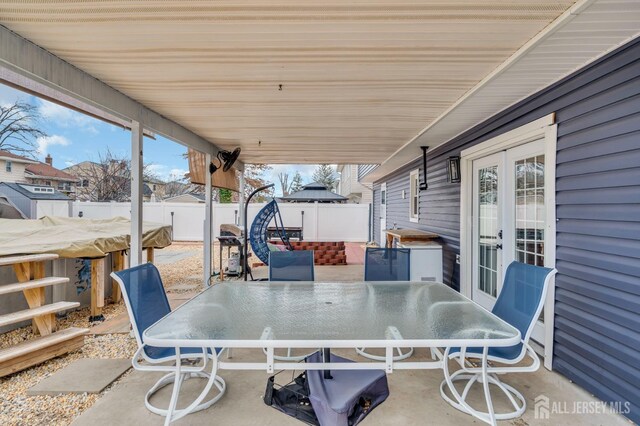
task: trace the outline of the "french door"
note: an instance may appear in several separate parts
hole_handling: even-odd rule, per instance
[[[491,311],[500,292],[505,271],[509,264],[514,261],[545,267],[545,244],[548,237],[545,233],[546,224],[545,207],[546,198],[555,194],[545,194],[545,140],[541,139],[474,160],[473,165],[472,284],[472,299]],[[542,314],[531,337],[544,346],[545,334]]]
[[[380,243],[381,247],[386,247],[386,235],[385,231],[387,228],[386,214],[387,212],[386,206],[387,196],[387,187],[386,183],[382,183],[380,189],[381,193],[380,212],[380,218],[379,216],[380,224]]]

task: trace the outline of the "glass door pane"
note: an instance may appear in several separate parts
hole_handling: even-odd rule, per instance
[[[544,168],[545,164],[544,155],[539,155],[515,161],[515,259],[520,262],[544,267],[545,231],[545,205],[544,182]]]
[[[478,197],[478,217],[477,215],[478,243],[477,288],[481,291],[492,297],[497,297],[498,261],[497,254],[498,234],[498,166],[495,165],[479,169],[477,178],[479,186]]]

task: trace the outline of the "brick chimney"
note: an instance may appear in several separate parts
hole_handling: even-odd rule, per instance
[[[46,164],[50,165],[51,167],[52,165],[52,158],[50,154],[47,154],[46,158],[45,159]]]

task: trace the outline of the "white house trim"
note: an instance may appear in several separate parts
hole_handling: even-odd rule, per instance
[[[551,113],[544,117],[469,148],[461,151],[461,173],[462,183],[461,187],[460,228],[460,292],[471,299],[472,285],[471,281],[472,269],[473,240],[471,236],[472,229],[473,187],[473,161],[491,154],[519,146],[540,139],[544,139],[545,149],[545,163],[550,166],[545,171],[545,204],[547,221],[546,228],[548,239],[545,245],[545,267],[555,267],[556,257],[556,226],[555,175],[557,135],[557,126],[555,122],[555,114]],[[549,288],[544,313],[545,335],[544,364],[547,369],[552,370],[555,291],[555,278]]]

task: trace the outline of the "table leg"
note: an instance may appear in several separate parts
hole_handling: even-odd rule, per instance
[[[496,426],[496,418],[489,387],[490,378],[487,370],[488,366],[488,346],[483,350],[481,374],[479,380],[482,381],[488,410],[488,413],[483,413],[470,406],[466,401],[467,396],[472,384],[478,379],[475,373],[469,374],[464,374],[468,372],[464,368],[451,374],[448,365],[450,348],[446,348],[442,360],[443,364],[444,382],[440,385],[441,396],[455,408],[476,418],[486,423]],[[468,379],[469,381],[462,394],[458,392],[453,382],[457,379]],[[449,398],[446,394],[444,388],[445,383],[454,399]],[[466,348],[460,348],[462,354]],[[464,357],[461,362],[464,363]]]
[[[330,363],[331,359],[330,348],[322,348],[323,362],[326,363]],[[330,370],[323,370],[323,375],[324,379],[328,380],[333,378]]]
[[[180,348],[176,346],[175,350],[176,354],[175,376],[171,399],[169,405],[166,417],[165,418],[165,426],[168,426],[173,420],[177,420],[178,416],[174,419],[174,411],[176,411],[176,407],[183,378],[183,375],[181,371],[181,359]]]
[[[482,380],[489,417],[490,424],[496,425],[496,419],[490,391],[489,386],[489,377],[487,372],[488,366],[488,353],[489,347],[484,347],[483,351],[482,364]]]
[[[205,409],[217,402],[224,394],[226,390],[226,382],[217,376],[218,364],[218,355],[215,348],[210,348],[212,354],[210,358],[212,365],[211,372],[208,376],[207,382],[204,388],[197,398],[188,406],[183,409],[176,410],[176,406],[179,396],[180,388],[183,381],[190,375],[193,377],[202,377],[204,372],[197,373],[181,372],[180,368],[181,364],[179,348],[176,348],[176,357],[177,355],[175,381],[170,404],[165,421],[165,426],[191,413]],[[215,384],[219,392],[215,397],[203,404],[202,402]],[[206,368],[206,358],[204,367],[202,368]],[[205,353],[207,349],[202,349]]]

